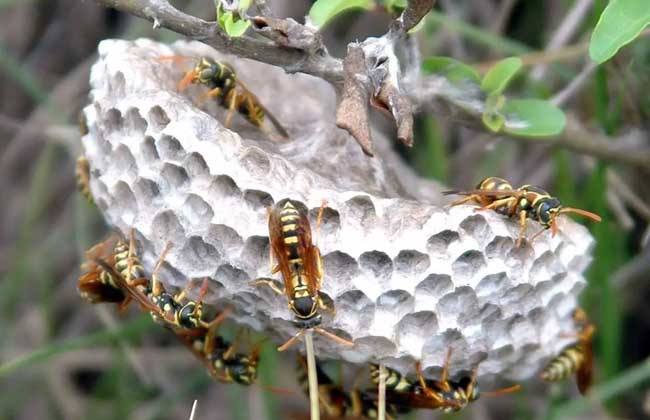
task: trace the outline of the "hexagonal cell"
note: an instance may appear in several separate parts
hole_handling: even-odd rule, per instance
[[[195,194],[189,194],[180,209],[184,216],[190,223],[189,227],[199,229],[210,223],[214,213],[209,205],[199,196]]]
[[[427,245],[429,252],[437,254],[442,254],[446,252],[450,244],[460,239],[459,234],[455,231],[447,229],[436,234],[431,236],[427,241]]]
[[[165,284],[183,286],[208,274],[213,280],[205,302],[233,308],[232,320],[264,330],[278,344],[297,332],[285,297],[251,285],[250,280],[269,273],[266,207],[287,196],[307,203],[314,230],[320,199],[327,199],[318,245],[325,251],[322,292],[332,299],[336,314],[323,313],[323,327],[354,339],[358,346],[348,349],[317,336],[319,356],[358,362],[382,358],[409,372],[419,357],[430,374],[439,373],[447,348],[453,348],[452,366],[454,374],[473,369],[479,361],[481,376],[505,372],[516,378],[532,374],[563,344],[559,334],[572,328],[571,314],[585,282],[583,275],[593,243],[586,229],[563,217],[560,235],[544,234],[516,249],[517,221],[491,212],[475,212],[475,206],[443,207],[442,186],[417,178],[390,148],[378,146],[389,142],[376,132],[377,156],[369,160],[335,123],[334,112],[323,112],[323,103],[333,111],[336,99],[329,84],[303,75],[286,75],[282,70],[235,59],[233,63],[243,75],[265,74],[264,79],[250,77],[251,87],[283,121],[298,118],[302,121],[291,126],[292,139],[282,144],[269,141],[255,127],[237,132],[224,128],[221,121],[193,106],[174,89],[180,75],[154,58],[163,55],[220,55],[201,43],[181,42],[169,47],[148,40],[130,41],[105,40],[100,45],[100,58],[93,70],[91,105],[83,108],[88,118],[89,134],[84,137],[84,150],[93,170],[90,187],[108,224],[126,233],[135,227],[146,272],[150,273],[167,240],[173,247],[162,277]],[[293,91],[291,104],[277,91]],[[532,222],[528,238],[540,227]],[[299,116],[294,112],[296,103],[302,104]]]
[[[189,182],[189,177],[185,168],[177,165],[166,162],[164,163],[160,174],[161,178],[160,189],[166,193],[172,192],[174,190],[184,189],[186,184]]]
[[[360,226],[370,226],[376,223],[377,216],[374,203],[369,196],[356,196],[346,201],[346,207],[348,211],[346,217],[350,219],[354,219]]]
[[[428,255],[414,250],[402,250],[395,259],[395,269],[403,274],[412,275],[414,276],[425,272],[430,267],[430,259]]]
[[[142,117],[138,109],[134,107],[130,107],[126,112],[124,119],[124,127],[132,133],[142,135],[146,130],[148,125],[146,120]]]
[[[148,118],[151,123],[152,127],[155,131],[160,131],[164,129],[170,122],[170,120],[168,116],[164,110],[160,105],[155,105],[151,107],[148,113]]]
[[[207,190],[208,193],[217,197],[237,197],[242,195],[241,191],[238,187],[236,183],[230,176],[224,175],[217,175],[213,180],[211,184]]]

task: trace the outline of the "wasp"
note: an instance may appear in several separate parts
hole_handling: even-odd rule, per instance
[[[318,362],[316,366],[318,385],[319,403],[322,411],[330,418],[340,419],[345,418],[361,418],[378,419],[378,414],[377,397],[370,391],[357,388],[347,391],[341,386],[336,384],[325,372]],[[302,356],[298,356],[298,381],[305,394],[308,394],[308,377],[306,360]],[[393,419],[397,412],[393,406],[387,405],[386,409],[387,413],[387,419]]]
[[[143,268],[138,258],[133,253],[133,244],[127,244],[114,234],[85,252],[87,261],[81,268],[86,272],[78,278],[78,290],[82,298],[94,303],[119,303],[120,308],[126,308],[132,297],[127,293],[125,286],[120,284],[114,272],[120,277],[128,280],[128,287],[145,287],[148,281],[144,276]],[[115,272],[108,270],[103,266],[96,263],[97,259],[108,261],[107,265]]]
[[[230,343],[222,337],[216,334],[217,328],[229,313],[229,311],[224,311],[216,317],[209,328],[199,327],[187,333],[186,331],[176,330],[176,334],[193,353],[206,367],[211,376],[224,383],[238,383],[244,385],[251,385],[257,377],[257,368],[259,360],[259,345],[255,346],[250,354],[235,353],[235,343]]]
[[[585,396],[593,381],[593,358],[592,339],[595,332],[595,327],[589,320],[584,310],[578,308],[573,314],[574,319],[581,329],[578,335],[578,341],[566,347],[560,354],[550,361],[542,371],[540,377],[542,380],[551,382],[563,380],[575,373],[577,385],[581,394]]]
[[[467,196],[451,203],[452,206],[458,205],[473,201],[479,205],[481,210],[492,209],[498,213],[511,217],[519,217],[520,230],[516,244],[519,247],[524,239],[528,218],[540,223],[543,228],[533,239],[546,229],[551,229],[552,235],[557,234],[557,217],[563,213],[575,213],[597,222],[601,222],[601,216],[585,210],[563,206],[558,198],[552,196],[540,187],[529,185],[525,185],[516,189],[506,180],[496,177],[488,177],[481,181],[474,190],[466,191],[445,191],[445,195],[453,194]]]
[[[216,320],[207,322],[203,320],[203,305],[202,298],[207,291],[207,279],[205,279],[201,288],[198,301],[186,299],[186,289],[175,295],[166,291],[158,275],[167,254],[171,248],[170,243],[167,243],[155,266],[151,276],[151,287],[147,289],[145,293],[147,297],[156,308],[156,310],[150,310],[152,317],[157,323],[168,324],[175,328],[195,329],[200,327],[209,328]],[[161,317],[161,313],[165,315]]]
[[[422,373],[420,363],[416,364],[417,382],[411,381],[396,371],[389,368],[384,368],[389,372],[386,381],[386,397],[391,403],[401,407],[431,409],[439,409],[445,412],[451,412],[460,411],[472,402],[476,400],[482,395],[495,396],[518,391],[521,387],[517,385],[490,392],[480,392],[477,382],[478,367],[474,369],[471,376],[464,376],[458,381],[449,380],[449,365],[451,358],[451,348],[447,353],[440,380],[425,379]],[[371,364],[371,377],[374,383],[378,383],[378,366]]]
[[[225,319],[230,311],[224,311],[208,323],[200,319],[201,311],[198,315],[183,317],[180,310],[173,311],[165,307],[161,307],[159,302],[154,302],[149,298],[150,289],[143,290],[133,286],[134,282],[128,282],[125,275],[100,258],[93,259],[98,266],[112,277],[116,288],[122,291],[135,301],[140,304],[141,308],[150,312],[155,320],[170,328],[173,332],[193,353],[207,368],[210,374],[220,381],[229,383],[234,382],[246,385],[251,385],[257,376],[257,367],[259,359],[259,348],[257,347],[248,355],[235,352],[235,346],[216,334],[217,328]],[[175,309],[181,306],[174,300]],[[195,302],[191,302],[195,308],[199,305]],[[187,322],[192,318],[196,322]],[[183,306],[189,308],[189,303]],[[204,282],[203,290],[207,283]],[[186,314],[192,312],[187,310]]]
[[[285,294],[288,299],[288,306],[294,315],[294,325],[300,329],[298,333],[277,349],[282,352],[287,349],[306,331],[311,329],[346,346],[352,346],[353,343],[318,327],[322,321],[320,310],[331,310],[324,302],[320,290],[323,274],[322,260],[318,247],[313,244],[310,224],[306,212],[298,209],[297,204],[287,198],[277,203],[275,207],[269,212],[268,225],[269,229],[270,251],[278,265],[272,268],[272,275],[280,271],[284,284],[284,290],[279,289],[271,279],[258,279],[253,283],[266,285],[279,294]],[[318,225],[322,219],[323,205],[319,211]]]
[[[267,118],[271,122],[283,139],[287,139],[289,136],[286,130],[279,121],[246,86],[237,76],[235,70],[228,64],[206,56],[199,58],[194,68],[186,72],[184,76],[178,83],[178,90],[182,92],[191,84],[200,84],[205,86],[209,89],[202,97],[202,101],[211,98],[215,99],[217,103],[228,111],[224,126],[229,129],[235,111],[239,113],[251,124],[261,130],[265,131],[264,123]],[[173,56],[170,58],[180,58]]]
[[[79,156],[76,161],[75,169],[75,173],[77,188],[78,190],[89,203],[93,204],[94,200],[92,194],[90,190],[90,169],[88,160],[83,156]]]

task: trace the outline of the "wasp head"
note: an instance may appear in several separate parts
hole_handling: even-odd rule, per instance
[[[558,198],[548,196],[550,197],[544,197],[538,200],[535,204],[535,213],[537,217],[538,222],[546,229],[550,228],[554,229],[556,218],[560,211],[562,206]]]

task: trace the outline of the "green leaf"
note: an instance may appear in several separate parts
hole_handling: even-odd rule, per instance
[[[384,3],[384,7],[391,13],[395,14],[399,14],[403,12],[407,5],[407,0],[385,0]]]
[[[439,74],[445,77],[455,84],[468,80],[476,83],[480,83],[480,77],[478,71],[474,68],[461,62],[449,57],[439,57],[436,56],[425,59],[422,66],[424,71],[431,74]]]
[[[225,24],[224,28],[227,34],[231,37],[238,37],[243,35],[246,31],[250,25],[250,21],[235,18],[231,12],[228,12],[226,17]]]
[[[612,57],[620,48],[629,43],[637,37],[646,26],[650,24],[650,2],[647,0],[611,0],[601,15],[592,35],[589,47],[590,58],[598,63],[603,63]]]
[[[238,37],[244,34],[250,25],[250,21],[242,19],[234,14],[233,12],[224,10],[222,4],[217,0],[215,2],[217,13],[217,21],[222,29],[231,37]],[[242,12],[250,5],[250,2],[241,2],[240,5]]]
[[[502,109],[502,114],[505,116],[504,131],[512,134],[531,137],[537,137],[557,135],[564,130],[566,123],[566,118],[563,111],[548,101],[536,99],[522,99],[520,100],[510,100],[506,102]]]
[[[309,13],[312,23],[318,27],[321,27],[331,20],[335,16],[338,14],[351,9],[370,9],[375,6],[373,0],[317,0],[312,6]]]
[[[482,115],[482,120],[485,126],[493,132],[497,133],[501,130],[505,122],[505,118],[501,112],[501,111],[505,104],[505,97],[500,94],[493,94],[488,97],[485,104],[485,109]]]
[[[510,57],[500,61],[491,68],[485,75],[481,83],[481,89],[488,94],[501,94],[514,75],[519,71],[523,64],[520,58],[516,57]]]

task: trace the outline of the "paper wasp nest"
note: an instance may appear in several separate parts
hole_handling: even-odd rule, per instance
[[[91,104],[84,109],[90,132],[82,140],[91,169],[91,190],[108,223],[126,235],[133,226],[146,269],[150,270],[168,240],[173,246],[161,275],[166,284],[183,288],[207,276],[212,283],[205,302],[234,307],[233,320],[263,330],[279,344],[296,332],[286,298],[248,283],[257,277],[270,277],[267,207],[286,197],[308,206],[313,226],[322,199],[328,200],[318,244],[324,257],[325,275],[322,290],[334,302],[336,314],[324,314],[323,327],[355,342],[351,350],[315,335],[318,356],[357,362],[380,359],[402,371],[413,370],[414,360],[421,360],[424,368],[440,368],[447,348],[453,347],[452,372],[470,369],[480,362],[480,375],[496,374],[515,379],[528,378],[541,368],[541,364],[572,340],[565,335],[575,330],[570,316],[585,282],[582,274],[589,263],[593,240],[585,228],[565,217],[560,223],[561,233],[554,238],[547,232],[519,249],[514,247],[518,223],[490,211],[476,212],[472,206],[444,207],[439,185],[419,179],[391,152],[388,140],[374,133],[378,157],[368,159],[346,132],[335,127],[335,95],[328,83],[303,75],[286,75],[282,70],[254,62],[228,58],[240,77],[289,130],[291,142],[275,142],[237,115],[232,132],[221,125],[226,112],[212,104],[203,110],[195,104],[204,88],[195,86],[180,94],[175,86],[193,62],[163,58],[172,55],[195,57],[206,54],[219,59],[223,58],[203,44],[180,42],[170,47],[145,39],[133,42],[106,40],[99,45],[99,59],[91,73]],[[539,229],[538,223],[529,223],[529,237]]]

